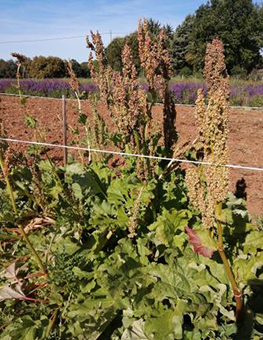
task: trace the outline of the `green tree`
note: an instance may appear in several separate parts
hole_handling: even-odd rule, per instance
[[[83,70],[81,64],[76,61],[75,59],[71,59],[72,67],[74,72],[77,78],[78,77],[83,77]]]
[[[183,23],[177,27],[172,37],[170,50],[171,54],[173,69],[175,73],[178,73],[180,70],[188,68],[189,68],[190,71],[191,66],[186,60],[186,56],[188,47],[190,40],[190,36],[195,18],[193,15],[188,15],[185,19]]]
[[[6,60],[0,59],[0,78],[15,78],[16,74],[16,70],[17,68],[15,62],[12,60],[4,61]]]
[[[38,56],[34,57],[28,72],[31,77],[40,79],[47,78],[59,78],[66,77],[67,73],[66,66],[64,61],[58,57],[53,57],[51,56],[47,57],[41,56]]]
[[[210,0],[207,4],[199,7],[195,14],[193,24],[188,38],[189,42],[185,56],[186,62],[193,67],[196,72],[203,68],[206,44],[214,38],[218,37],[224,42],[227,68],[230,72],[238,66],[243,69],[249,72],[261,61],[260,49],[262,46],[262,37],[263,33],[262,26],[262,16],[259,15],[263,9],[253,3],[252,0]]]
[[[90,76],[90,70],[88,64],[88,62],[83,62],[80,64],[81,68],[81,77],[85,78],[89,78]]]
[[[148,20],[149,31],[154,35],[158,35],[158,34],[162,27],[161,22],[160,24],[159,20],[155,20],[151,18],[149,19]]]
[[[140,59],[138,53],[138,32],[136,31],[126,36],[121,38],[116,38],[110,43],[106,49],[106,56],[109,64],[114,70],[121,71],[122,67],[121,53],[126,43],[127,42],[130,47],[132,51],[133,61],[135,65],[138,75],[141,71]],[[161,29],[163,29],[168,38],[167,48],[170,49],[172,37],[173,37],[173,29],[171,25],[167,24],[162,26],[160,22],[151,18],[148,21],[149,26],[149,30],[153,35],[158,35]]]
[[[129,45],[132,51],[133,60],[136,67],[138,74],[140,71],[140,61],[138,53],[138,35],[137,31],[133,33],[131,33],[131,34],[121,38],[120,37],[116,38],[110,43],[106,49],[106,56],[109,64],[113,69],[117,71],[121,71],[122,67],[122,59],[121,57],[122,51],[126,43]]]
[[[32,62],[32,59],[31,59],[27,57],[26,56],[26,60],[24,61],[22,65],[21,72],[23,78],[29,78],[30,76],[30,70]]]
[[[120,37],[116,37],[118,38],[113,39],[106,49],[106,56],[109,64],[113,69],[117,71],[121,71],[122,67],[121,54],[125,44],[125,38]]]
[[[159,33],[161,29],[162,29],[168,38],[168,39],[172,39],[173,35],[173,27],[169,24],[163,25],[157,20],[155,20],[151,18],[147,20],[149,21],[148,22],[149,30],[152,34],[157,36]]]

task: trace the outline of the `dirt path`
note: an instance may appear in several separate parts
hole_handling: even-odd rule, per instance
[[[263,111],[250,111],[233,109],[230,113],[230,130],[229,137],[230,163],[263,168]],[[43,131],[45,132],[45,138],[47,142],[58,143],[62,143],[62,104],[61,100],[34,98],[28,98],[26,102],[26,106],[32,115],[36,117]],[[33,140],[34,136],[24,123],[24,118],[25,110],[21,105],[17,97],[0,96],[0,118],[3,122],[9,138]],[[246,184],[246,188],[248,208],[251,214],[263,215],[263,172],[234,169],[230,170],[231,190],[235,193],[237,181],[244,179]],[[196,135],[196,128],[194,124],[194,107],[177,106],[177,129],[182,140],[194,139]],[[67,101],[67,108],[68,124],[72,127],[77,127],[77,103],[74,101]],[[162,115],[162,111],[160,106],[155,106],[153,114],[154,118],[157,124],[161,121]],[[61,159],[62,155],[61,150],[53,150],[51,155]],[[90,112],[89,104],[83,101],[82,111],[86,113]],[[106,118],[106,110],[101,106],[100,110]],[[73,137],[69,135],[69,140]]]

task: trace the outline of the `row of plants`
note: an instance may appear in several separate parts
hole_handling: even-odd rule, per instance
[[[70,81],[57,79],[45,79],[43,80],[21,79],[21,87],[25,95],[39,96],[59,98],[64,95],[68,98],[74,98],[74,94],[70,85]],[[263,107],[263,84],[247,84],[241,85],[232,85],[230,88],[230,105],[236,106]],[[172,80],[169,85],[169,88],[177,104],[194,104],[197,98],[197,90],[201,87],[204,91],[205,95],[207,95],[207,88],[203,82],[177,80],[176,82]],[[16,80],[8,79],[2,79],[0,82],[0,93],[17,94],[18,90],[16,84]],[[82,95],[82,99],[87,99],[90,93],[96,92],[99,93],[99,90],[95,83],[83,81],[84,82],[80,82],[80,90]],[[147,84],[143,78],[140,84],[145,91],[149,91]]]
[[[205,74],[208,91],[208,105],[206,106],[203,91],[199,89],[196,106],[197,139],[190,145],[182,144],[175,128],[176,111],[174,98],[169,89],[171,73],[170,58],[165,46],[165,36],[162,30],[156,40],[149,32],[147,20],[139,23],[138,31],[140,60],[145,70],[149,94],[143,90],[137,77],[129,45],[125,46],[122,54],[123,72],[114,71],[105,61],[105,52],[99,33],[91,33],[92,41],[86,41],[96,54],[99,65],[98,71],[92,68],[93,52],[89,58],[92,78],[99,90],[101,99],[108,108],[115,129],[110,131],[97,109],[98,97],[95,93],[89,99],[93,112],[93,121],[81,111],[81,101],[78,106],[79,124],[86,129],[86,137],[81,140],[76,131],[76,144],[98,149],[114,147],[131,154],[144,154],[144,158],[129,157],[113,159],[110,154],[88,153],[70,157],[68,164],[57,166],[48,156],[48,151],[38,146],[31,147],[26,154],[17,154],[2,140],[0,148],[0,262],[2,267],[0,279],[0,340],[150,340],[194,340],[261,339],[263,334],[262,299],[263,235],[261,222],[253,226],[244,201],[228,192],[228,169],[222,165],[228,162],[227,144],[229,101],[229,88],[221,40],[215,39],[207,48]],[[25,112],[25,119],[39,141],[43,138],[37,122],[31,115],[22,94],[19,70],[24,57],[16,53],[17,61],[17,84]],[[198,163],[183,170],[178,162],[167,162],[164,157],[181,157],[215,164],[211,168]],[[152,106],[161,98],[163,105],[163,126],[155,126],[152,117]],[[81,95],[80,85],[69,62],[72,89],[78,100]]]
[[[74,98],[74,94],[70,85],[70,81],[58,79],[46,79],[42,80],[24,79],[20,79],[20,87],[24,95],[37,96],[57,98],[61,98],[62,95],[64,95],[68,98]],[[2,79],[0,82],[0,92],[10,94],[18,94],[19,92],[16,79]],[[83,82],[81,85],[81,91],[83,95],[83,99],[87,99],[89,93],[98,91],[96,84]]]

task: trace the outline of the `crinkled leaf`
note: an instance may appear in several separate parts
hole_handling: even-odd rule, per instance
[[[183,315],[179,312],[171,310],[166,310],[160,315],[156,318],[150,318],[146,320],[145,327],[146,332],[149,337],[150,335],[152,339],[165,340],[182,339],[182,319]]]
[[[9,266],[5,268],[3,272],[1,273],[4,277],[8,278],[12,279],[11,278],[16,280],[20,272],[21,272],[27,269],[27,263],[26,263],[21,266],[18,265],[20,264],[16,261],[15,261],[9,265]]]
[[[42,316],[40,320],[35,321],[29,316],[24,316],[21,321],[17,324],[16,325],[16,329],[11,331],[10,333],[12,340],[42,340],[46,339],[45,334],[48,324],[48,320],[47,318]]]
[[[77,198],[81,200],[83,197],[82,189],[80,185],[77,183],[73,183],[72,185],[72,189],[75,196]]]
[[[262,231],[254,231],[250,233],[249,233],[246,238],[244,246],[244,250],[249,252],[249,250],[252,250],[263,249],[263,235]]]
[[[85,173],[85,169],[83,165],[79,163],[73,163],[68,165],[67,165],[66,169],[66,173],[70,175],[79,174],[83,174]]]
[[[216,249],[217,251],[217,247],[215,242],[212,238],[208,230],[194,230],[186,226],[186,231],[189,237],[189,241],[193,246],[196,253],[200,254],[205,257],[212,257],[213,254]]]
[[[150,337],[146,336],[144,329],[144,323],[143,319],[141,319],[134,321],[134,322],[130,328],[125,330],[121,338],[121,340],[149,340],[149,338]]]
[[[3,286],[0,290],[0,301],[10,300],[13,299],[21,300],[25,300],[27,299],[22,290],[20,285],[18,284],[17,284],[13,287],[15,288],[12,288],[8,285]]]
[[[159,243],[163,244],[167,246],[178,246],[178,247],[182,246],[185,237],[183,232],[192,214],[187,210],[176,211],[175,209],[169,212],[164,209],[163,214],[158,217],[157,221],[148,227],[151,230],[155,232],[156,240]]]

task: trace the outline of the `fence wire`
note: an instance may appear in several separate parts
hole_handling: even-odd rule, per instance
[[[96,149],[92,148],[88,148],[76,146],[71,146],[59,144],[46,143],[44,142],[28,141],[16,139],[6,138],[0,138],[0,141],[2,141],[20,144],[31,145],[36,145],[40,146],[58,148],[72,150],[82,151],[86,151],[96,153],[101,153],[108,154],[117,155],[125,157],[132,157],[149,159],[160,160],[169,162],[174,163],[174,162],[181,163],[200,165],[209,166],[224,167],[232,169],[237,169],[254,171],[258,171],[262,172],[263,168],[259,167],[254,167],[239,165],[214,163],[198,161],[188,160],[178,158],[174,158],[155,156],[141,154],[137,154],[121,152],[110,150]]]

